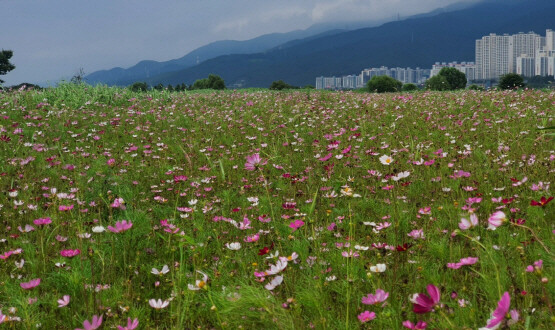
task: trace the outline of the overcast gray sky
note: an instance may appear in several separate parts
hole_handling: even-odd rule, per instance
[[[127,68],[144,59],[162,61],[178,58],[201,46],[214,41],[227,39],[244,40],[268,33],[283,32],[307,28],[313,24],[330,22],[372,20],[423,13],[458,2],[477,2],[478,0],[258,0],[52,0],[0,0],[0,49],[9,49],[14,51],[12,62],[17,68],[1,78],[9,85],[25,82],[45,82],[73,76],[81,67],[88,73],[118,66]]]

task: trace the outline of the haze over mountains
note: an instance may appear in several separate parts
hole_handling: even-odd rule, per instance
[[[456,6],[403,20],[386,23],[379,26],[350,30],[338,28],[340,26],[315,26],[306,30],[266,35],[246,41],[219,41],[199,48],[181,58],[165,62],[143,61],[128,69],[117,68],[94,72],[86,77],[88,83],[104,83],[110,85],[128,85],[136,81],[146,81],[149,85],[192,83],[213,73],[221,76],[228,86],[247,87],[268,87],[272,81],[281,79],[293,85],[301,86],[314,83],[315,77],[354,74],[367,67],[385,66],[394,67],[430,67],[435,61],[474,61],[475,40],[490,33],[513,33],[533,31],[540,33],[554,26],[555,0],[506,1],[492,0],[472,5]]]

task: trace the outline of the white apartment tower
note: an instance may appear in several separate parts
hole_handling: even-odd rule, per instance
[[[489,36],[485,36],[478,40],[476,40],[476,79],[496,79],[500,76],[509,73],[510,66],[512,63],[511,49],[512,43],[512,38],[508,34],[502,35],[490,34]]]
[[[555,70],[555,31],[548,29],[545,37],[539,35],[533,32],[515,34],[510,36],[506,34],[502,35],[491,34],[480,39],[476,40],[475,56],[476,68],[476,79],[482,79],[486,80],[497,79],[502,75],[511,72],[527,76],[542,75],[540,76],[552,75]]]
[[[552,29],[547,29],[546,32],[545,42],[545,46],[546,50],[551,51],[555,51],[555,31],[551,30]]]
[[[511,44],[512,48],[510,56],[511,56],[511,61],[509,71],[512,72],[517,72],[516,68],[517,64],[517,57],[522,57],[526,56],[530,57],[534,57],[537,51],[541,49],[541,45],[542,37],[534,32],[523,33],[521,32],[516,34],[511,37]]]

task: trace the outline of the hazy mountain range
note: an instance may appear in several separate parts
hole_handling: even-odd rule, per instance
[[[283,80],[290,84],[299,86],[313,84],[317,76],[347,75],[360,72],[364,68],[381,66],[398,67],[430,67],[435,61],[474,61],[475,40],[490,33],[504,34],[533,31],[544,36],[546,28],[555,28],[555,0],[490,0],[471,5],[456,5],[401,20],[392,21],[378,26],[379,22],[338,23],[314,26],[306,30],[271,34],[244,41],[218,41],[199,48],[178,59],[164,62],[142,61],[128,69],[116,68],[94,72],[86,77],[87,82],[114,85],[128,85],[136,81],[146,81],[149,85],[191,83],[212,73],[222,76],[228,86],[255,87],[267,87],[275,80]],[[359,28],[366,25],[374,27]]]

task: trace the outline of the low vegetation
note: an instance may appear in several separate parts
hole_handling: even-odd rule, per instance
[[[0,324],[12,329],[100,329],[190,329],[194,328],[325,329],[467,329],[509,327],[516,329],[548,329],[552,323],[554,207],[552,190],[555,156],[553,137],[546,128],[552,125],[554,92],[531,91],[475,91],[374,94],[303,91],[279,92],[212,91],[170,93],[167,89],[136,92],[126,89],[64,84],[55,89],[0,91]]]

